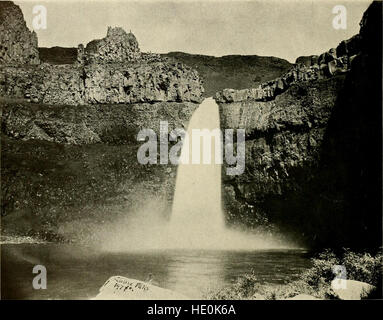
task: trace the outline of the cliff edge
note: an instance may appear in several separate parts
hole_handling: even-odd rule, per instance
[[[234,177],[224,176],[223,192],[224,204],[228,222],[254,228],[264,226],[274,232],[281,231],[306,245],[322,247],[329,246],[372,247],[381,245],[381,204],[380,200],[381,180],[381,111],[382,3],[375,0],[365,12],[361,21],[359,34],[345,41],[319,56],[299,57],[297,63],[289,72],[274,80],[263,83],[257,88],[241,90],[228,89],[217,93],[215,98],[219,105],[222,128],[246,128],[246,167],[244,175]]]
[[[39,64],[38,42],[36,33],[29,30],[26,25],[20,7],[14,4],[10,1],[0,1],[0,64]]]

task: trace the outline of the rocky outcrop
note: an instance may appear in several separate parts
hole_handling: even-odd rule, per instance
[[[39,64],[38,42],[36,33],[29,31],[24,20],[21,9],[11,1],[0,1],[0,64]]]
[[[0,84],[0,93],[5,96],[24,99],[36,103],[74,105],[120,103],[164,102],[162,101],[176,102],[187,101],[197,103],[202,101],[203,88],[197,72],[179,63],[152,62],[154,63],[138,63],[131,65],[125,65],[113,64],[107,67],[97,64],[83,66],[73,65],[52,65],[44,64],[31,68],[23,68],[11,66],[0,66],[1,77]]]
[[[0,41],[1,49],[4,53],[3,58],[0,62],[0,94],[5,97],[25,99],[33,103],[76,105],[97,104],[128,104],[148,102],[188,102],[201,103],[204,89],[196,71],[182,64],[162,58],[157,54],[140,52],[137,40],[132,33],[127,33],[120,27],[113,28],[109,27],[105,38],[89,42],[86,46],[80,45],[77,54],[77,63],[64,65],[52,65],[45,63],[38,65],[26,65],[38,62],[37,39],[35,33],[31,34],[26,27],[21,10],[11,2],[1,2],[1,12],[6,18],[0,26],[2,30]]]
[[[279,95],[273,100],[264,102],[252,100],[248,101],[228,103],[219,103],[221,128],[246,129],[246,166],[245,171],[242,175],[236,176],[223,175],[223,200],[228,223],[233,224],[241,224],[248,227],[267,226],[271,223],[279,222],[280,214],[287,219],[291,210],[286,203],[285,216],[272,206],[277,204],[273,199],[285,196],[287,191],[299,194],[311,178],[319,159],[320,153],[320,147],[323,142],[327,124],[336,103],[337,95],[344,83],[344,76],[339,76],[332,78],[319,80],[311,83],[305,82],[296,83],[285,92]],[[289,216],[290,221],[295,221],[293,216]]]
[[[301,65],[296,65],[288,72],[276,79],[260,84],[259,87],[255,88],[239,90],[229,89],[225,89],[215,95],[215,100],[218,102],[225,103],[238,102],[250,100],[259,101],[266,101],[274,99],[279,94],[285,91],[293,84],[300,81],[316,80],[323,77],[320,72],[319,68],[315,66],[307,68]]]
[[[159,133],[159,119],[168,121],[169,130],[186,127],[191,115],[198,105],[190,102],[178,103],[163,102],[154,104],[144,103],[129,105],[121,104],[117,105],[111,104],[88,106],[63,106],[30,104],[23,102],[2,102],[2,132],[9,137],[25,141],[32,140],[48,141],[63,144],[79,145],[99,143],[122,144],[136,143],[136,136],[140,129],[149,128]]]
[[[162,54],[163,57],[170,58],[192,67],[197,70],[203,81],[205,92],[205,97],[209,97],[213,96],[218,92],[226,88],[230,88],[238,90],[248,88],[268,81],[276,78],[287,72],[293,65],[284,59],[275,57],[251,55],[228,55],[220,57],[211,56],[196,54],[189,54],[181,52],[170,52],[166,54]]]
[[[69,64],[30,64],[25,61],[3,61],[0,65],[0,107],[2,115],[1,152],[2,234],[31,236],[53,240],[80,241],[101,241],[93,238],[96,232],[111,227],[136,215],[140,216],[152,213],[158,219],[169,217],[173,197],[176,174],[176,166],[170,164],[158,166],[140,164],[137,159],[137,152],[142,143],[136,140],[137,134],[143,128],[151,129],[158,133],[160,121],[168,121],[169,129],[185,127],[202,98],[203,88],[197,72],[186,66],[151,53],[141,53],[134,35],[119,28],[109,28],[106,38],[93,41],[86,46],[79,46],[77,55],[70,51],[70,62],[76,56],[77,61]]]
[[[360,53],[361,48],[360,39],[360,35],[358,34],[349,39],[341,41],[336,48],[332,48],[318,56],[318,55],[305,56],[301,56],[296,59],[295,64],[303,65],[306,67],[315,66],[319,66],[322,70],[330,67],[328,64],[342,57],[344,61],[347,58],[351,58]]]
[[[359,35],[341,43],[338,47],[317,57],[300,58],[297,65],[285,75],[258,88],[238,91],[226,90],[217,94],[216,99],[219,105],[222,128],[246,128],[246,167],[244,175],[233,177],[224,175],[223,194],[228,223],[256,227],[262,225],[272,226],[274,231],[282,229],[285,233],[306,244],[314,246],[352,246],[356,247],[377,246],[381,243],[380,187],[381,183],[381,124],[381,68],[376,68],[381,62],[381,1],[372,4],[363,16]]]
[[[125,63],[128,61],[137,61],[141,55],[137,39],[132,32],[126,33],[125,30],[119,27],[111,28],[113,27],[108,27],[107,34],[105,38],[98,40],[94,40],[88,43],[84,49],[82,45],[79,46],[78,51],[78,61],[86,63],[95,63],[99,64],[108,63]]]
[[[147,64],[137,64],[130,67],[112,66],[106,69],[99,65],[96,66],[92,65],[84,67],[84,102],[93,104],[96,103],[127,103],[150,102],[161,102],[165,101],[174,102],[188,101],[199,103],[202,101],[202,97],[203,89],[197,72],[179,63],[172,63],[156,62]]]
[[[303,65],[307,67],[309,67],[313,65],[317,65],[318,64],[318,60],[319,56],[317,55],[312,55],[308,56],[301,56],[296,59],[295,64],[299,64]]]
[[[246,101],[250,100],[259,101],[266,101],[275,99],[276,96],[284,92],[293,85],[298,82],[306,81],[319,80],[349,71],[351,62],[360,51],[359,34],[350,39],[341,42],[337,48],[333,48],[319,56],[304,56],[296,58],[296,64],[288,72],[277,78],[267,82],[261,83],[257,88],[245,89],[241,90],[225,89],[216,93],[215,98],[217,102],[226,103]]]

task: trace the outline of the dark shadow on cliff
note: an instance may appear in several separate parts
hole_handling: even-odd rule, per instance
[[[326,130],[320,153],[320,159],[317,167],[300,168],[290,173],[295,183],[301,184],[301,190],[282,192],[281,196],[270,196],[264,203],[263,208],[272,221],[281,227],[282,231],[292,234],[309,246],[316,247],[329,247],[375,248],[382,245],[382,83],[382,31],[381,2],[374,2],[366,12],[369,20],[368,26],[362,23],[361,34],[363,36],[362,53],[353,60],[351,70],[346,77],[343,88],[339,93]]]

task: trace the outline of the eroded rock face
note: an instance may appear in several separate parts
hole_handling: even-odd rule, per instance
[[[294,220],[293,216],[288,217],[290,210],[286,202],[285,216],[279,212],[282,208],[277,210],[269,207],[278,204],[271,199],[283,197],[287,191],[299,193],[309,182],[320,155],[320,147],[324,139],[326,127],[337,99],[337,93],[343,86],[344,76],[338,76],[333,78],[319,80],[311,83],[303,82],[297,83],[271,101],[257,101],[251,100],[224,104],[219,102],[221,128],[246,129],[246,166],[245,171],[242,175],[236,176],[223,175],[223,199],[227,220],[231,224],[242,224],[248,227],[258,227],[278,222],[284,218]]]
[[[103,241],[94,237],[99,232],[115,225],[119,220],[126,225],[128,218],[138,214],[152,215],[153,219],[170,216],[175,185],[177,167],[171,164],[165,165],[144,165],[139,163],[137,159],[138,148],[144,143],[135,140],[140,129],[149,128],[158,133],[161,120],[168,121],[169,129],[186,127],[191,116],[198,104],[187,102],[180,103],[172,102],[76,106],[45,105],[14,101],[10,102],[0,101],[2,115],[1,160],[2,182],[2,234],[32,235],[52,240],[89,241]]]
[[[333,48],[319,56],[304,56],[296,58],[296,64],[286,73],[280,77],[270,81],[260,84],[257,88],[245,89],[241,90],[225,89],[214,95],[217,102],[225,103],[238,102],[250,100],[259,101],[266,101],[275,99],[276,96],[282,93],[296,83],[304,81],[310,81],[324,79],[342,73],[348,72],[352,61],[360,51],[360,37],[357,35],[350,39],[341,42],[337,48]]]
[[[215,95],[215,100],[218,102],[225,103],[238,102],[250,100],[259,101],[265,101],[272,100],[279,94],[287,90],[293,83],[304,81],[315,80],[323,77],[318,66],[306,67],[302,65],[295,65],[291,70],[280,77],[276,79],[263,83],[257,88],[239,90],[229,89],[225,89]]]
[[[37,103],[74,105],[118,103],[126,103],[159,102],[163,101],[176,102],[187,101],[197,103],[202,101],[203,88],[197,72],[179,63],[151,62],[153,63],[139,63],[128,65],[111,64],[107,67],[97,64],[83,66],[73,65],[52,65],[44,64],[29,68],[13,66],[0,66],[0,72],[2,76],[0,83],[0,93],[5,96],[24,99]]]
[[[0,58],[0,95],[10,98],[19,98],[36,103],[72,105],[99,104],[124,104],[150,102],[188,102],[201,103],[204,89],[196,71],[180,63],[173,62],[156,54],[140,52],[137,40],[132,33],[127,33],[120,27],[113,28],[109,27],[105,38],[89,42],[86,47],[79,45],[77,55],[77,63],[65,65],[52,65],[45,63],[38,65],[28,65],[39,63],[37,47],[37,37],[27,29],[21,10],[11,2],[1,2],[0,11],[5,18],[1,24],[0,47],[2,54]]]
[[[39,64],[38,42],[36,33],[29,30],[26,25],[21,9],[11,1],[0,1],[0,64]]]
[[[88,106],[72,106],[40,105],[21,102],[4,102],[0,104],[2,112],[2,130],[7,136],[25,141],[32,140],[48,141],[63,144],[80,145],[100,143],[123,144],[136,143],[136,136],[140,129],[149,128],[159,134],[160,120],[168,122],[169,131],[178,128],[186,128],[191,115],[198,105],[190,102],[176,103],[177,102],[145,103],[128,105],[124,104],[115,105],[111,104]]]
[[[259,88],[237,91],[233,90],[220,92],[216,97],[219,105],[222,128],[246,128],[246,169],[243,175],[232,177],[223,175],[223,200],[228,223],[256,227],[263,225],[274,226],[274,232],[281,228],[284,233],[313,246],[378,246],[381,242],[381,213],[380,209],[381,171],[381,68],[376,68],[381,62],[382,2],[375,1],[368,9],[362,18],[360,34],[342,43],[336,48],[325,53],[318,57],[302,58],[292,71],[264,86],[270,93],[264,94]],[[279,81],[295,71],[303,74],[287,82]],[[305,72],[312,72],[312,76],[305,76]]]
[[[83,59],[87,63],[95,63],[99,64],[108,63],[124,63],[128,61],[137,61],[141,55],[137,39],[131,32],[127,33],[123,28],[117,27],[113,28],[109,27],[105,38],[98,40],[93,40],[87,44],[84,50],[79,46],[79,54],[80,60]]]
[[[0,65],[0,108],[2,115],[1,161],[2,183],[2,234],[31,235],[55,240],[94,241],[95,232],[116,225],[116,221],[125,221],[136,214],[153,214],[154,219],[165,218],[170,215],[176,177],[176,165],[142,165],[137,159],[137,152],[142,143],[135,140],[140,129],[151,129],[158,133],[160,121],[168,121],[169,130],[186,126],[193,112],[202,100],[203,87],[198,74],[195,70],[151,53],[141,53],[134,35],[119,28],[110,28],[105,39],[93,41],[85,47],[79,45],[76,63],[55,65],[45,63],[33,65],[25,60],[6,61]],[[15,38],[19,46],[26,44],[23,39]],[[9,15],[18,14],[22,11],[11,11]]]
[[[172,101],[188,101],[199,103],[202,101],[202,97],[203,89],[197,72],[179,63],[175,63],[153,62],[155,63],[144,64],[140,63],[127,67],[115,65],[104,68],[99,65],[89,65],[84,68],[84,84],[85,88],[84,97],[84,102],[93,104],[96,103],[130,103],[149,102]]]
[[[110,103],[121,104],[149,102],[176,102],[187,101],[197,103],[201,103],[204,90],[198,72],[180,63],[174,62],[155,54],[140,53],[137,42],[133,34],[127,34],[122,28],[109,28],[107,38],[89,43],[85,49],[79,45],[78,58],[78,63],[70,65],[51,65],[46,63],[35,66],[15,65],[0,65],[0,93],[7,97],[24,99],[36,103],[74,105],[97,104],[106,104]]]

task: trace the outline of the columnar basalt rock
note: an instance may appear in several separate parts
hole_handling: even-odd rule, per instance
[[[154,63],[144,64],[140,63],[127,67],[116,65],[112,65],[106,68],[100,65],[89,65],[84,68],[84,84],[85,88],[84,99],[85,103],[138,103],[142,102],[185,101],[200,103],[203,91],[199,77],[197,72],[179,63],[175,63],[153,62]]]
[[[232,224],[241,224],[248,227],[258,227],[263,224],[283,229],[284,233],[292,235],[306,244],[317,246],[354,246],[377,245],[381,242],[381,219],[379,191],[381,160],[374,157],[381,146],[381,99],[381,69],[376,67],[381,63],[382,3],[375,0],[363,16],[359,35],[341,42],[339,46],[318,56],[300,57],[292,69],[281,77],[263,84],[257,88],[242,90],[223,90],[215,96],[220,108],[221,128],[246,129],[246,170],[241,176],[223,176],[223,202],[228,221]]]
[[[247,101],[247,100],[262,101],[274,100],[276,96],[282,93],[298,82],[324,79],[342,73],[348,72],[352,61],[360,51],[360,37],[357,35],[350,39],[341,42],[337,48],[333,48],[319,56],[304,56],[296,58],[296,64],[285,74],[278,78],[261,84],[256,88],[245,89],[241,90],[225,89],[216,93],[215,98],[217,102],[225,103]]]
[[[36,33],[29,30],[26,25],[21,9],[11,1],[0,1],[0,64],[39,64],[38,42]]]
[[[106,37],[78,47],[77,59],[73,56],[74,63],[66,64],[34,64],[37,60],[27,59],[31,46],[30,37],[17,35],[21,29],[0,21],[6,36],[0,33],[0,53],[6,47],[8,53],[0,58],[0,107],[2,114],[2,184],[2,230],[14,234],[42,236],[46,238],[80,240],[93,237],[92,228],[99,229],[103,221],[124,218],[129,214],[140,212],[153,202],[156,217],[170,214],[176,175],[176,167],[172,165],[153,166],[140,164],[137,160],[138,143],[136,137],[141,128],[149,128],[158,133],[160,121],[167,121],[170,129],[186,127],[193,112],[202,100],[203,87],[198,72],[182,64],[164,58],[157,54],[140,52],[136,37],[120,28],[109,28]],[[12,4],[13,10],[7,10],[8,19],[25,26],[20,9]],[[12,42],[13,49],[9,51],[4,39]],[[21,46],[26,50],[27,56],[19,55]]]
[[[72,105],[101,104],[127,104],[149,102],[186,102],[201,103],[204,89],[196,71],[182,64],[171,61],[157,54],[147,53],[141,53],[136,37],[131,33],[119,27],[108,27],[106,38],[89,42],[85,47],[80,43],[77,52],[77,62],[73,64],[62,65],[38,64],[37,38],[35,33],[31,33],[27,28],[20,8],[11,2],[0,2],[0,14],[5,20],[1,20],[0,31],[0,94],[10,98],[21,98],[36,103]]]
[[[219,92],[215,96],[215,101],[223,103],[238,102],[250,100],[259,101],[267,101],[272,100],[279,94],[287,90],[292,84],[303,81],[316,80],[323,77],[321,74],[318,66],[306,67],[302,65],[295,65],[290,71],[278,78],[261,84],[256,88],[245,89],[241,90],[225,89]]]
[[[2,106],[2,132],[9,137],[25,141],[34,140],[45,141],[71,145],[85,145],[99,143],[109,143],[122,145],[136,143],[136,134],[143,128],[149,128],[160,134],[160,124],[158,119],[166,120],[170,130],[187,126],[188,121],[198,105],[190,102],[179,103],[175,102],[160,102],[155,104],[143,103],[131,105],[121,104],[109,104],[85,106],[38,105],[22,102],[4,102]]]
[[[46,63],[36,66],[14,65],[0,65],[2,81],[0,81],[0,93],[5,96],[25,99],[37,103],[74,105],[120,103],[165,102],[180,102],[185,101],[198,103],[202,101],[203,88],[198,73],[194,70],[184,65],[150,53],[139,53],[138,44],[134,36],[126,33],[120,28],[109,28],[107,38],[95,42],[86,48],[79,46],[77,63],[70,65],[51,65]],[[121,42],[118,42],[118,37],[122,37]]]
[[[3,80],[0,84],[0,93],[5,96],[24,99],[37,103],[75,105],[117,103],[123,103],[162,102],[166,101],[173,102],[187,101],[197,103],[202,101],[203,88],[197,72],[179,63],[150,62],[152,63],[139,63],[128,65],[111,64],[107,66],[96,64],[87,65],[83,67],[76,65],[52,65],[44,64],[31,68],[21,68],[17,66],[4,66],[0,67]]]

